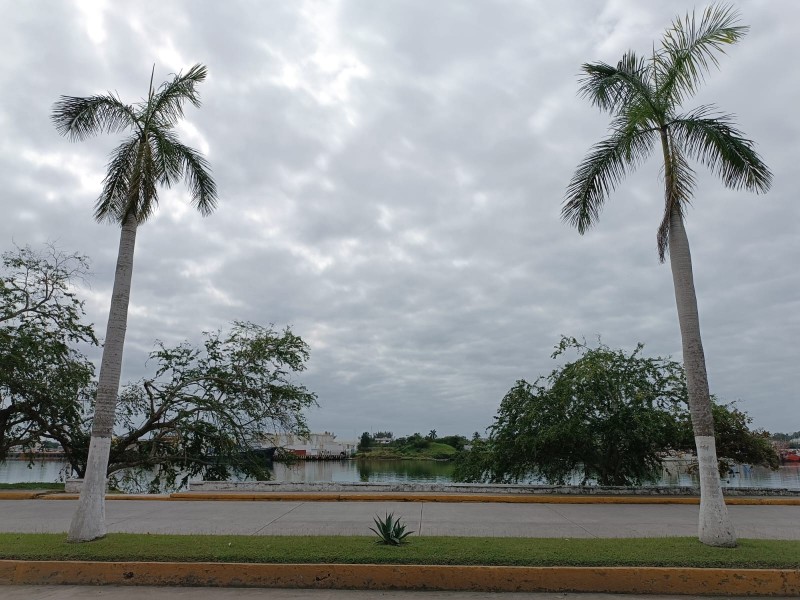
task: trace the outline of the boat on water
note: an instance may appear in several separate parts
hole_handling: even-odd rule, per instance
[[[800,450],[783,450],[779,452],[781,463],[800,463]]]

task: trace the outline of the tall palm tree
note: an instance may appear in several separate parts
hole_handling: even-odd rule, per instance
[[[73,140],[83,140],[92,135],[129,130],[129,135],[112,153],[102,191],[95,208],[95,218],[121,226],[120,243],[95,405],[87,467],[78,507],[71,524],[68,538],[72,541],[88,541],[105,535],[105,502],[106,476],[115,418],[131,284],[135,241],[137,228],[153,214],[158,205],[158,186],[169,187],[181,178],[186,180],[194,207],[204,216],[212,212],[216,204],[216,188],[206,159],[193,149],[181,143],[174,130],[175,124],[183,115],[183,105],[187,101],[197,107],[201,103],[195,87],[206,78],[206,66],[196,64],[185,74],[179,74],[155,90],[151,79],[147,98],[133,105],[125,104],[113,93],[86,97],[62,96],[54,105],[52,119],[59,133]]]
[[[639,57],[629,50],[615,67],[604,63],[583,64],[580,93],[596,106],[612,115],[609,135],[593,147],[578,167],[568,187],[561,216],[583,233],[597,221],[604,201],[629,171],[642,163],[659,143],[662,151],[665,192],[664,214],[656,235],[660,262],[669,253],[680,327],[691,414],[699,464],[701,491],[699,538],[704,543],[716,546],[736,546],[736,536],[723,499],[717,465],[714,432],[705,361],[701,338],[689,247],[683,220],[694,191],[695,174],[688,160],[693,159],[711,169],[730,188],[766,192],[770,186],[772,175],[753,147],[753,143],[734,127],[732,116],[720,113],[714,105],[705,105],[688,112],[681,112],[681,105],[695,93],[712,66],[718,66],[717,53],[724,53],[724,46],[735,43],[745,35],[749,28],[737,24],[739,15],[730,6],[714,5],[705,10],[698,22],[693,13],[674,20],[663,36],[660,47],[646,57]]]

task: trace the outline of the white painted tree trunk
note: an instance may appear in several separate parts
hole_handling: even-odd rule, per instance
[[[683,357],[687,380],[689,406],[697,450],[701,497],[699,523],[699,540],[707,545],[729,547],[736,546],[736,535],[723,498],[715,444],[713,420],[705,360],[701,337],[689,244],[682,217],[677,205],[673,205],[670,214],[669,253],[682,341]]]
[[[137,224],[132,220],[121,227],[119,249],[96,397],[87,466],[78,506],[71,523],[68,537],[69,541],[77,542],[88,541],[102,537],[106,534],[105,511],[106,476],[115,419],[116,404],[120,379],[133,268],[133,263]]]

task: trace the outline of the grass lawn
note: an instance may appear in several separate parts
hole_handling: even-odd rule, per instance
[[[0,490],[55,490],[64,491],[65,483],[39,482],[23,482],[19,483],[0,483]]]
[[[0,533],[0,559],[51,560],[142,561],[301,563],[382,563],[387,564],[561,566],[671,566],[749,568],[800,568],[800,541],[764,540],[739,540],[739,547],[732,549],[712,548],[701,544],[694,538],[575,539],[487,538],[449,537],[412,537],[410,543],[400,547],[378,545],[369,537],[317,536],[299,537],[253,536],[112,534],[103,539],[83,544],[67,544],[65,534],[16,534]]]

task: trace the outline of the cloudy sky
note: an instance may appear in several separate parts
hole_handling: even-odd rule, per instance
[[[130,103],[145,96],[153,64],[157,83],[198,62],[209,66],[209,78],[200,88],[204,106],[189,109],[179,131],[184,141],[207,155],[219,188],[219,209],[207,219],[192,212],[183,186],[162,193],[159,213],[139,230],[123,380],[141,377],[154,339],[178,343],[236,319],[293,327],[311,346],[310,368],[300,379],[319,395],[320,407],[309,414],[311,426],[349,439],[368,429],[470,434],[488,426],[504,393],[520,378],[534,379],[556,366],[550,355],[561,334],[601,338],[611,346],[631,349],[641,340],[649,353],[680,357],[680,341],[669,266],[658,264],[654,240],[663,204],[658,160],[650,160],[611,197],[597,227],[582,237],[558,218],[565,187],[587,148],[605,134],[609,118],[576,96],[579,67],[590,60],[614,63],[630,47],[646,53],[674,16],[693,8],[682,2],[608,0],[604,2],[369,0],[271,2],[2,2],[0,29],[0,153],[2,250],[48,242],[90,256],[94,275],[85,294],[88,314],[101,333],[105,329],[119,230],[91,219],[108,155],[121,137],[103,136],[78,144],[59,137],[48,117],[60,94],[82,96],[113,90]],[[701,167],[688,223],[712,391],[725,401],[739,400],[760,427],[780,431],[800,430],[797,384],[800,327],[797,168],[800,131],[795,108],[800,91],[796,65],[800,3],[751,0],[736,4],[752,31],[728,55],[687,108],[713,101],[734,115],[774,173],[774,188],[765,196],[730,191]]]

